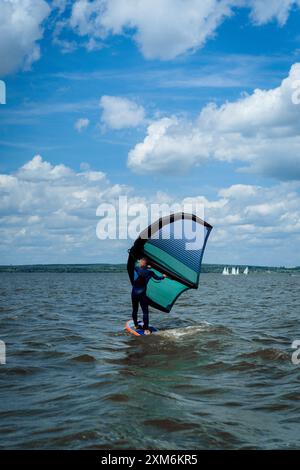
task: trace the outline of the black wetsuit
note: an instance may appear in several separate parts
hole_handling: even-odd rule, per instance
[[[134,279],[131,297],[132,299],[132,318],[136,327],[138,324],[138,320],[137,320],[139,304],[141,306],[143,313],[143,319],[144,329],[148,329],[149,325],[149,315],[148,300],[146,295],[146,291],[147,285],[150,279],[153,278],[157,280],[162,280],[165,278],[162,276],[157,276],[151,269],[145,268],[135,267],[134,275]]]

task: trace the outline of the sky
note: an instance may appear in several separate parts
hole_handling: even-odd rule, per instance
[[[283,266],[300,266],[300,1],[288,0],[78,0],[72,2],[64,0],[0,0],[0,78],[6,84],[6,104],[0,104],[0,264],[77,263],[125,262],[130,240],[99,240],[96,234],[99,204],[115,204],[120,196],[126,196],[132,206],[139,204],[199,202],[204,206],[206,220],[214,226],[207,248],[204,263]]]

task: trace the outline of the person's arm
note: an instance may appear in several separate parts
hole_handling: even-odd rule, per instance
[[[156,280],[162,280],[166,278],[166,275],[159,276],[156,274],[154,273],[156,272],[151,271],[151,277],[152,277]]]

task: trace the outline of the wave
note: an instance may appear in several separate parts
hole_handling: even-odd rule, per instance
[[[270,361],[285,361],[289,359],[291,357],[287,353],[279,349],[273,348],[268,348],[266,349],[259,349],[259,350],[248,353],[241,354],[240,357],[249,358],[256,358]]]
[[[165,338],[176,339],[188,336],[193,336],[203,332],[208,331],[211,329],[211,325],[206,322],[200,325],[189,326],[181,328],[177,328],[159,331],[156,335],[157,336],[161,336]]]
[[[96,360],[96,358],[95,357],[88,354],[84,354],[72,358],[72,361],[77,362],[81,362],[86,363],[95,362]]]
[[[199,426],[198,424],[189,422],[185,422],[177,420],[171,419],[153,419],[149,420],[146,420],[142,423],[148,426],[153,426],[168,432],[184,431],[185,430],[198,428]]]
[[[114,393],[106,396],[105,399],[114,402],[127,402],[129,401],[129,397],[125,394],[119,393]]]

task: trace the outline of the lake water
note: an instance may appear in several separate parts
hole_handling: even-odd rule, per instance
[[[130,336],[124,332],[125,321],[130,317],[130,288],[126,273],[65,274],[49,273],[0,273],[0,339],[5,341],[7,350],[6,365],[0,365],[0,448],[5,449],[225,449],[300,449],[300,366],[292,363],[292,342],[300,338],[300,275],[252,273],[248,276],[228,277],[217,274],[202,274],[199,290],[186,292],[176,303],[170,315],[151,310],[151,323],[165,331],[156,336],[141,338]]]

